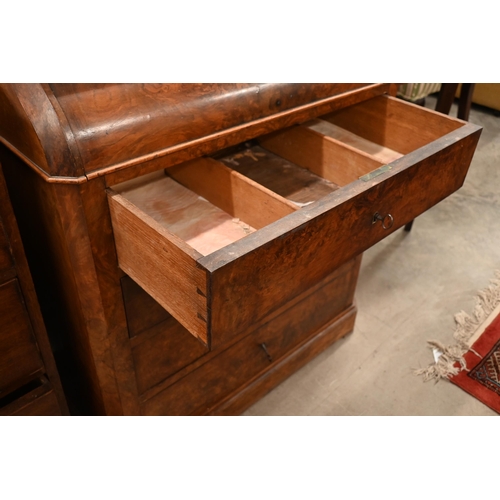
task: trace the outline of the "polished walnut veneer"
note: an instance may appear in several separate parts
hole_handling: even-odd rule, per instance
[[[58,352],[63,379],[75,413],[164,415],[237,414],[340,337],[353,330],[355,316],[354,293],[362,252],[459,188],[464,180],[481,131],[479,127],[395,99],[393,86],[386,84],[188,84],[152,85],[33,84],[0,86],[0,153],[48,328]]]
[[[67,414],[68,410],[43,321],[14,215],[0,164],[0,415],[26,416],[30,415],[49,416]]]

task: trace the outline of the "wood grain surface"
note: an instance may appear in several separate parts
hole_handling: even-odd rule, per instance
[[[24,382],[34,375],[43,371],[43,363],[38,350],[36,340],[18,283],[17,278],[0,286],[0,396],[4,395],[6,390],[18,383]]]
[[[21,85],[1,84],[0,89],[0,161],[5,161],[8,179],[46,320],[62,364],[69,368],[65,381],[83,414],[132,415],[237,414],[353,327],[355,312],[352,301],[362,252],[462,186],[481,128],[381,95],[395,87],[388,84],[29,84]],[[177,182],[199,201],[200,197],[250,228],[249,233],[207,250],[191,248],[189,231],[197,230],[188,207],[176,206],[185,198],[162,184]],[[44,384],[20,396],[17,408],[7,405],[13,414],[31,414],[37,407],[51,413],[57,390]],[[0,276],[9,277],[16,259],[9,261],[0,233]],[[386,230],[374,217],[375,212],[393,217],[394,225]],[[223,158],[203,158],[229,147],[238,148]],[[50,379],[49,372],[36,373],[35,380]],[[158,203],[162,199],[170,205],[165,213]],[[39,344],[42,362],[46,348]],[[386,161],[390,168],[376,171]],[[146,193],[134,199],[133,191]],[[176,236],[174,225],[183,226]]]
[[[380,167],[383,163],[376,158],[366,153],[327,136],[309,127],[303,126],[297,126],[263,137],[259,141],[262,146],[282,157],[296,164],[313,172],[317,175],[334,183],[339,186],[344,186],[356,180],[361,176]]]
[[[345,261],[362,252],[459,188],[464,181],[480,132],[480,127],[469,124],[443,138],[394,162],[391,170],[367,182],[359,180],[339,190],[230,246],[230,254],[224,250],[203,258],[198,262],[209,270],[211,277],[212,334],[214,345],[232,332],[243,330],[252,322],[314,283]],[[389,229],[384,229],[381,224],[373,224],[374,212],[393,215],[394,225]]]
[[[368,154],[382,164],[387,164],[401,157],[402,154],[387,147],[377,144],[351,132],[325,120],[317,119],[310,122],[304,125],[309,129],[314,130],[326,136],[336,140],[344,144],[351,146],[357,150]]]
[[[258,146],[253,146],[235,154],[220,157],[220,160],[231,168],[267,188],[290,202],[289,204],[294,210],[311,203],[338,189],[337,185],[286,159]]]
[[[9,278],[14,276],[13,263],[10,250],[10,246],[2,223],[0,218],[0,280],[1,282],[5,281]]]
[[[202,414],[208,411],[220,401],[237,391],[243,385],[277,364],[304,341],[320,331],[339,316],[351,306],[360,263],[360,259],[356,259],[343,269],[343,273],[290,307],[285,309],[246,337],[181,379],[175,384],[144,403],[144,414],[161,415],[177,415]],[[354,315],[351,316],[348,329],[338,326],[334,330],[337,337],[347,333],[352,329]],[[262,347],[263,342],[272,359],[269,359]],[[254,400],[249,395],[245,402],[248,406]],[[268,380],[267,391],[274,385]]]
[[[0,165],[0,245],[10,254],[9,258],[12,276],[7,277],[0,267],[0,399],[12,396],[12,391],[20,391],[43,375],[47,381],[47,386],[51,392],[51,397],[58,414],[68,414],[68,409],[45,326],[26,257],[17,222],[11,202],[1,164]],[[38,410],[42,416],[47,408],[40,407]],[[2,146],[0,146],[0,162],[5,159],[2,155]],[[7,163],[11,157],[7,154]]]
[[[407,154],[434,141],[463,126],[465,122],[452,118],[422,107],[388,96],[379,96],[366,102],[355,105],[321,117],[321,118],[376,144],[393,150],[401,154]]]
[[[206,345],[209,344],[206,272],[197,266],[197,260],[202,256],[179,238],[167,230],[150,216],[141,211],[123,196],[109,189],[109,201],[119,267],[140,285],[173,316]]]
[[[209,158],[201,158],[166,170],[169,175],[191,190],[209,201],[232,216],[240,219],[255,228],[259,229],[295,211],[297,206],[280,196],[274,191],[228,167],[219,161]]]
[[[122,193],[122,195],[138,209],[152,218],[168,231],[184,242],[202,255],[207,255],[236,241],[256,230],[234,214],[246,215],[246,212],[242,214],[238,210],[230,210],[234,213],[230,213],[211,202],[213,198],[206,188],[199,190],[206,196],[202,196],[178,183],[172,177],[163,175],[153,181]],[[218,197],[222,199],[220,205],[228,209],[232,209],[232,194],[221,190]],[[203,187],[209,186],[205,183]]]
[[[57,395],[48,380],[43,377],[35,382],[33,389],[26,393],[21,395],[6,405],[0,408],[0,416],[59,416],[67,414],[67,410],[61,408]]]

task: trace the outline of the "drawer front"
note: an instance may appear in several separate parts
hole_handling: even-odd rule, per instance
[[[20,389],[13,395],[17,397],[9,397],[9,402],[5,405],[0,405],[0,416],[60,416],[62,413],[57,398],[53,389],[47,379],[43,378],[42,379],[33,381],[27,386]],[[17,392],[22,393],[17,396]],[[29,386],[37,386],[32,388]]]
[[[271,310],[285,303],[305,288],[311,286],[344,262],[361,253],[455,191],[463,184],[478,138],[478,133],[462,136],[458,130],[439,144],[432,144],[391,163],[392,169],[368,180],[359,180],[274,224],[270,225],[227,248],[199,260],[210,272],[212,345],[225,342],[234,332],[244,330]],[[373,222],[375,213],[381,214],[386,220]],[[392,219],[392,226],[385,229],[390,224],[389,213]]]
[[[278,364],[287,354],[352,307],[353,296],[359,268],[360,260],[356,259],[343,265],[324,286],[312,292],[302,300],[267,322],[254,332],[178,381],[173,385],[144,403],[144,413],[151,415],[178,415],[203,414],[220,401],[236,391],[254,377]]]
[[[42,369],[43,365],[32,329],[29,317],[25,307],[17,279],[0,286],[0,394],[3,395],[4,390],[23,382],[29,377]]]
[[[7,238],[4,232],[4,228],[0,219],[0,279],[7,271],[13,267],[13,263]]]
[[[142,394],[148,390],[198,359],[209,352],[208,348],[191,335],[180,323],[170,316],[168,319],[142,333],[141,337],[137,338],[136,342],[132,342],[132,351],[139,394]]]
[[[109,199],[119,265],[130,276],[189,331],[213,349],[249,332],[256,323],[323,279],[342,264],[365,250],[457,190],[463,183],[481,131],[479,127],[391,98],[381,96],[331,115],[261,138],[259,143],[272,154],[332,184],[331,192],[310,201],[290,197],[228,166],[242,161],[243,155],[257,162],[263,150],[244,151],[225,159],[201,159],[168,169],[166,177],[162,171],[146,180],[138,179],[133,183],[110,191]],[[222,210],[228,218],[224,223],[245,223],[240,230],[248,232],[220,246],[213,245],[209,251],[194,246],[193,229],[198,229],[199,213],[187,207],[180,220],[185,232],[175,232],[182,203],[175,201],[166,213],[162,197],[181,201],[192,195],[195,205],[201,199]],[[211,226],[223,227],[212,218],[199,234],[214,239]],[[172,179],[180,181],[181,191],[171,185]]]
[[[57,398],[53,390],[39,396],[33,396],[30,401],[20,407],[10,414],[13,416],[61,416],[62,414]]]

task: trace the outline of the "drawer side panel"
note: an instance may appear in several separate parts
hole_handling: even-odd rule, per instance
[[[152,219],[141,213],[130,203],[120,195],[109,194],[109,202],[119,266],[126,273],[196,337],[206,345],[208,344],[208,325],[206,272],[197,266],[195,258],[176,245],[160,226]]]

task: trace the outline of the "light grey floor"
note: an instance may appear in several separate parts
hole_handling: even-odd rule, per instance
[[[336,343],[250,408],[244,415],[496,415],[492,410],[447,381],[425,383],[412,373],[414,369],[427,366],[432,360],[432,354],[425,344],[428,339],[436,339],[446,344],[451,343],[454,329],[454,315],[461,310],[472,312],[477,291],[486,287],[500,265],[500,118],[484,108],[473,107],[469,120],[484,127],[466,182],[460,190],[418,218],[409,234],[400,229],[365,253],[359,278],[356,298],[358,313],[354,332]],[[433,110],[436,100],[430,96],[425,104]],[[450,114],[456,116],[455,104]]]

